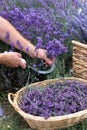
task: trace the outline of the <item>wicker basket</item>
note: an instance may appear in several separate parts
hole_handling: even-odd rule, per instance
[[[87,109],[86,109],[82,111],[77,112],[72,114],[61,116],[59,116],[51,117],[46,120],[44,117],[34,116],[26,113],[19,108],[19,103],[20,105],[22,95],[25,91],[27,88],[28,87],[24,87],[22,88],[14,94],[13,93],[9,93],[8,95],[8,99],[10,103],[19,114],[24,118],[31,128],[34,128],[38,130],[52,130],[60,128],[62,128],[74,125],[76,123],[83,120],[83,119],[87,118]],[[51,80],[47,80],[35,83],[28,86],[29,87],[36,86],[34,87],[40,86],[44,87],[51,83],[63,82],[62,81],[64,80],[60,79],[49,79]],[[86,81],[83,79],[71,77],[67,78],[69,77],[65,78],[65,80],[68,79],[72,80],[81,81],[85,83],[87,83],[87,81]]]
[[[77,77],[82,78],[86,80],[87,80],[87,45],[76,41],[72,41],[73,45],[73,75]]]

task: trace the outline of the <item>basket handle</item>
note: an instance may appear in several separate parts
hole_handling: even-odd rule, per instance
[[[8,99],[10,103],[18,113],[19,109],[14,102],[14,98],[16,95],[12,93],[9,93],[8,95]]]

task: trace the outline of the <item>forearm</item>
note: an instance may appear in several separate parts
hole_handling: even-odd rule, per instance
[[[34,54],[35,50],[35,46],[31,44],[31,42],[26,39],[12,26],[8,21],[1,17],[0,18],[0,33],[1,31],[0,35],[0,39],[10,45],[12,44],[10,43],[13,43],[15,48],[20,49],[19,44],[18,46],[17,41],[19,41],[22,47],[22,51],[29,54],[31,57],[35,57],[35,52]],[[9,35],[10,36],[8,42],[5,38],[5,37],[8,31]],[[29,48],[29,52],[28,50]]]
[[[21,50],[22,48],[22,51],[28,54],[33,58],[37,58],[42,59],[46,62],[46,64],[50,65],[54,62],[52,61],[48,58],[46,54],[46,50],[42,49],[37,49],[35,52],[35,47],[32,43],[31,45],[31,42],[26,39],[12,26],[8,21],[1,17],[0,18],[0,39],[10,45],[13,44],[15,48],[16,48]],[[9,40],[6,39],[6,35],[8,31],[9,36]],[[20,43],[21,45],[21,49],[20,46],[18,44]]]

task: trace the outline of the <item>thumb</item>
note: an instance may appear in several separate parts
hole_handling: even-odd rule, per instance
[[[26,67],[26,63],[25,59],[21,58],[20,59],[20,65],[24,70]]]

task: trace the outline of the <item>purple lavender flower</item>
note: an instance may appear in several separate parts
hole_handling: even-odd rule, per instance
[[[4,112],[2,108],[1,107],[0,105],[0,116],[1,118],[4,114]]]
[[[42,48],[42,41],[43,43],[42,37],[37,37],[37,40],[36,49]]]

